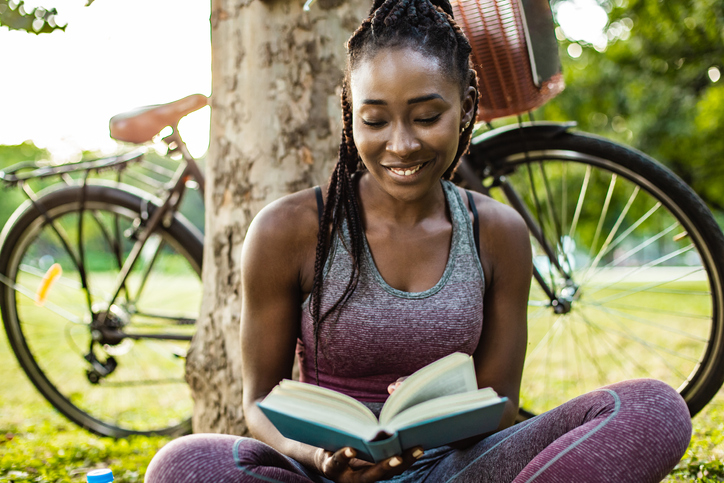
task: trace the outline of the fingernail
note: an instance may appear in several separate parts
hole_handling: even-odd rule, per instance
[[[418,448],[419,449],[414,450],[412,454],[413,457],[417,459],[421,457],[424,453],[424,451],[423,450]]]
[[[349,458],[351,458],[355,456],[355,454],[352,449],[348,448],[345,451],[345,456]]]
[[[402,459],[400,457],[396,456],[389,461],[389,465],[390,467],[394,467],[398,466],[402,463]]]

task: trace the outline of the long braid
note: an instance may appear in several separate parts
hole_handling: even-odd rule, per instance
[[[462,92],[470,86],[475,88],[476,94],[473,120],[477,114],[477,77],[470,61],[471,46],[460,28],[452,18],[452,8],[447,0],[374,0],[370,13],[347,42],[347,65],[341,97],[343,127],[337,162],[328,184],[326,201],[320,223],[314,268],[315,272],[309,307],[313,321],[315,342],[314,352],[315,376],[319,385],[318,356],[321,324],[334,312],[338,311],[337,316],[356,289],[359,279],[364,247],[364,231],[354,181],[354,174],[364,168],[354,141],[352,110],[349,89],[350,73],[362,59],[370,57],[383,48],[411,46],[438,59],[445,68],[459,84]],[[333,304],[322,313],[323,274],[331,243],[337,237],[345,240],[342,233],[344,223],[348,228],[350,243],[348,250],[352,259],[352,271],[344,292]],[[450,179],[459,162],[460,157],[467,151],[474,128],[472,123],[460,132],[458,149],[452,164],[444,174],[443,178]]]

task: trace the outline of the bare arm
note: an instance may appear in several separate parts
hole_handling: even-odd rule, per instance
[[[346,447],[333,453],[283,437],[256,405],[283,379],[291,377],[296,342],[299,330],[300,312],[303,295],[311,289],[310,268],[313,272],[318,225],[316,203],[310,190],[283,199],[265,208],[250,225],[242,251],[242,302],[241,327],[243,394],[243,408],[247,424],[253,436],[295,460],[335,481],[346,482],[374,482],[403,472],[423,453],[414,448],[400,455],[374,465],[354,458],[354,451]]]
[[[281,379],[291,377],[300,314],[301,296],[300,273],[303,269],[304,240],[298,240],[296,226],[289,223],[295,214],[304,223],[304,212],[300,207],[283,200],[266,207],[254,220],[247,234],[242,252],[242,296],[241,329],[243,392],[243,408],[247,424],[253,436],[311,468],[316,468],[316,448],[284,438],[260,411],[255,404],[262,400]]]
[[[479,387],[493,387],[498,394],[509,398],[498,430],[503,429],[513,424],[518,411],[519,395],[527,342],[527,306],[532,270],[532,254],[527,226],[517,212],[482,195],[475,194],[475,203],[482,221],[480,229],[480,256],[486,278],[486,288],[484,300],[484,318],[482,334],[474,356]]]

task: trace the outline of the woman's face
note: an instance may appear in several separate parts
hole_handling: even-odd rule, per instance
[[[473,118],[474,89],[470,86],[461,97],[459,84],[446,75],[436,59],[409,48],[382,49],[373,56],[362,60],[351,73],[350,84],[352,103],[354,140],[362,160],[375,182],[387,193],[399,200],[419,199],[439,184],[439,180],[454,160],[462,127]]]

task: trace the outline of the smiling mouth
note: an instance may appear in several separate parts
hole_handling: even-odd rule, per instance
[[[427,161],[414,166],[402,168],[397,168],[387,167],[387,169],[398,175],[403,176],[410,176],[414,174],[427,164]]]

